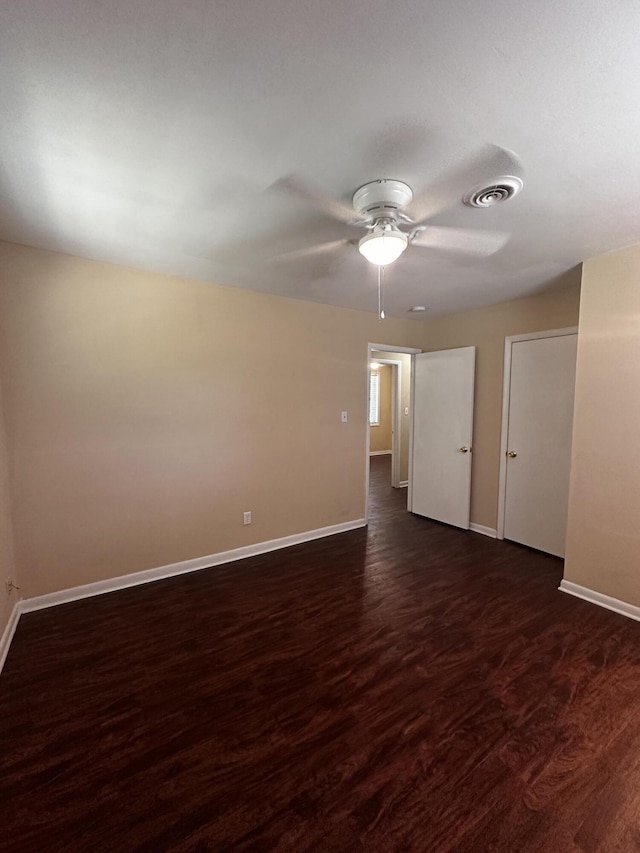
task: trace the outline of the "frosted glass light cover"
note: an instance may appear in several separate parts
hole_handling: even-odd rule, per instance
[[[374,231],[366,236],[359,241],[359,252],[371,263],[379,266],[383,266],[391,263],[398,259],[407,246],[407,237],[401,232],[396,230],[390,231],[378,232]]]

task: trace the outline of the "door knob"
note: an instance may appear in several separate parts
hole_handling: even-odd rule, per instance
[[[470,449],[466,446],[463,446],[459,448],[459,452],[463,453],[467,453],[469,450]]]
[[[517,452],[512,450],[507,452],[508,457],[513,458],[517,457]]]

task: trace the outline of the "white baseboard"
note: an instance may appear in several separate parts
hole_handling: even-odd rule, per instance
[[[14,606],[4,631],[0,640],[0,673],[2,671],[18,622],[21,611],[21,601],[18,601]]]
[[[398,488],[403,488],[408,487],[408,480],[404,480],[406,481],[401,481],[400,480]]]
[[[369,452],[369,456],[390,455],[392,454],[392,450],[383,450],[381,451],[371,451]]]
[[[476,532],[491,538],[497,538],[497,533],[496,529],[482,525],[471,522],[469,528],[471,531]]]
[[[571,582],[563,579],[559,587],[560,591],[564,592],[617,613],[640,622],[640,607]]]
[[[365,518],[350,521],[230,550],[223,552],[159,567],[34,597],[25,599],[20,602],[20,612],[26,613],[155,581],[186,573],[216,566],[245,558],[262,554],[366,526]]]
[[[220,565],[249,557],[258,555],[366,526],[366,519],[358,519],[280,538],[266,541],[199,558],[184,561],[109,579],[20,600],[15,605],[0,642],[0,673],[3,666],[21,614],[30,612],[167,578]]]

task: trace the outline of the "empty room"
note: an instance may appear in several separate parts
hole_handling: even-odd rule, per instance
[[[639,6],[635,3],[369,2],[31,1],[0,6],[0,851],[8,853],[143,853],[226,851],[431,853],[633,853],[640,850],[640,220]]]

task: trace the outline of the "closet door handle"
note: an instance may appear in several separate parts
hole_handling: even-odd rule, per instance
[[[517,456],[517,452],[512,450],[510,451],[508,451],[507,456],[510,458],[516,458]]]
[[[465,453],[469,452],[469,448],[467,446],[463,446],[459,448],[459,452],[464,453]]]

